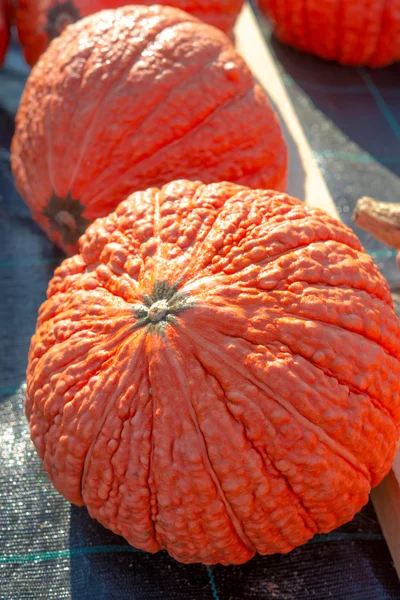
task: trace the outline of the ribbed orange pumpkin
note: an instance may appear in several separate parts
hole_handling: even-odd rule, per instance
[[[10,39],[10,8],[8,0],[0,0],[0,67],[3,63],[8,47]]]
[[[345,65],[363,65],[373,67],[381,67],[400,60],[400,0],[309,0],[305,3],[301,0],[257,0],[261,10],[270,19],[277,37],[282,41],[302,51],[314,54],[325,59],[337,61]]]
[[[92,224],[80,241],[80,254],[64,261],[49,284],[47,301],[42,305],[29,353],[26,408],[34,444],[55,487],[71,502],[86,505],[91,515],[135,546],[153,553],[164,548],[180,562],[243,563],[255,554],[286,553],[319,532],[327,532],[347,521],[367,502],[369,492],[388,472],[398,445],[400,416],[400,330],[386,283],[352,231],[333,218],[286,195],[223,183],[208,185],[180,180],[164,187],[135,193],[120,205],[114,213]]]
[[[48,45],[50,41],[59,35],[66,25],[76,21],[83,17],[108,8],[117,8],[131,3],[124,0],[19,0],[19,7],[17,13],[17,26],[20,40],[23,46],[26,59],[29,64],[33,65]],[[173,6],[189,13],[207,23],[216,27],[229,34],[242,7],[244,0],[159,0],[156,4]],[[139,0],[132,3],[149,6],[156,3],[151,0]]]
[[[166,7],[133,6],[97,13],[70,26],[51,45],[34,68],[28,80],[16,119],[16,131],[12,146],[12,165],[18,189],[31,210],[34,218],[54,242],[70,253],[76,251],[77,241],[89,222],[110,212],[133,191],[161,185],[178,178],[200,179],[208,183],[227,180],[255,187],[284,189],[286,180],[287,154],[279,123],[266,97],[242,59],[222,32],[177,9]]]

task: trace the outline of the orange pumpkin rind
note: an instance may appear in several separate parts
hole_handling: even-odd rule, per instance
[[[151,552],[166,549],[177,561],[231,564],[245,563],[255,554],[287,553],[317,533],[327,532],[350,520],[368,500],[369,491],[388,473],[399,442],[400,331],[387,284],[353,232],[338,220],[287,195],[225,183],[208,185],[184,180],[133,194],[109,216],[95,221],[80,239],[80,254],[65,260],[55,272],[39,315],[28,358],[26,410],[33,442],[56,489],[73,503],[87,506],[90,515],[136,547]]]

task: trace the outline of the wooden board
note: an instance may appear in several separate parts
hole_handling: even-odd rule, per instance
[[[289,170],[288,192],[309,204],[323,209],[335,217],[340,218],[334,202],[326,185],[281,79],[277,67],[261,33],[251,8],[246,3],[236,29],[236,46],[252,70],[256,78],[268,93],[279,113],[288,144],[290,161]],[[400,579],[400,452],[396,458],[393,469],[380,485],[372,491],[371,498]],[[301,171],[304,171],[305,181],[304,187],[299,185]]]

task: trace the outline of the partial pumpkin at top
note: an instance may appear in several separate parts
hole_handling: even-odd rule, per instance
[[[10,30],[12,13],[12,9],[11,0],[0,0],[0,66],[3,64],[8,48],[10,40]]]
[[[19,0],[19,6],[17,12],[17,25],[19,36],[27,62],[31,65],[35,63],[51,41],[61,33],[65,27],[83,17],[107,8],[117,8],[129,4],[151,5],[155,4],[172,6],[183,10],[229,34],[242,7],[244,0],[161,0],[157,1],[149,0],[139,0],[132,2],[125,0]]]
[[[18,190],[30,208],[34,218],[52,240],[69,253],[76,252],[78,239],[91,221],[110,212],[133,191],[159,186],[177,178],[200,179],[207,183],[226,180],[257,188],[284,189],[286,181],[287,151],[278,120],[263,90],[256,84],[250,71],[224,33],[177,9],[159,6],[128,6],[91,15],[68,27],[50,46],[33,69],[28,79],[17,114],[11,161]]]
[[[268,18],[278,39],[302,51],[316,55],[324,59],[333,60],[345,65],[356,66],[383,67],[400,60],[400,0],[313,0],[306,2],[299,0],[284,0],[280,2],[273,0],[257,0],[261,10]]]

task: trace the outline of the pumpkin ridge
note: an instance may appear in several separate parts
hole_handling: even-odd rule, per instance
[[[354,385],[345,381],[343,381],[329,369],[325,368],[303,354],[298,350],[294,351],[287,341],[283,342],[278,337],[276,341],[282,346],[286,347],[290,355],[294,358],[297,356],[306,361],[311,365],[321,371],[326,375],[337,381],[339,385],[348,388],[349,394],[351,393],[361,397],[367,398],[378,411],[380,410],[389,418],[393,425],[395,430],[397,429],[397,420],[394,415],[386,405],[371,394],[358,388]],[[236,335],[230,332],[229,334],[224,334],[230,338],[234,338],[247,341],[250,345],[255,347],[262,345],[273,354],[275,354],[275,350],[272,344],[255,341],[245,334]],[[273,460],[268,454],[268,458],[273,462]],[[325,433],[330,437],[330,435],[326,431]],[[357,457],[354,458],[358,461]],[[317,321],[317,319],[312,320]],[[215,378],[217,377],[213,374]]]
[[[150,451],[148,471],[146,478],[150,501],[149,503],[150,509],[150,518],[153,528],[153,535],[160,548],[166,547],[165,546],[158,533],[156,526],[157,517],[159,512],[157,497],[157,492],[154,480],[153,470],[154,456],[154,450],[155,446],[154,439],[154,414],[155,410],[154,403],[154,399],[151,392],[151,404],[152,404],[150,432]],[[150,382],[150,372],[147,360],[147,377]]]
[[[232,526],[235,531],[237,536],[245,547],[254,555],[256,551],[254,544],[246,534],[240,520],[236,515],[234,510],[225,493],[222,488],[221,484],[213,466],[209,453],[206,440],[199,423],[198,417],[192,401],[186,392],[184,382],[185,377],[180,366],[176,363],[172,364],[169,355],[166,360],[169,362],[171,369],[175,369],[181,386],[182,395],[186,397],[190,415],[197,431],[202,449],[202,455],[205,460],[205,466],[208,465],[208,471],[211,478],[225,507],[225,509],[231,520]]]
[[[319,364],[298,350],[293,350],[287,341],[283,342],[278,340],[280,344],[286,346],[293,357],[298,356],[309,363],[329,377],[336,380],[338,384],[344,387],[347,387],[351,393],[368,398],[373,405],[387,416],[388,416],[396,427],[397,420],[389,407],[369,392],[366,390],[362,390],[353,384],[340,378],[332,371],[330,369]],[[251,340],[243,336],[240,336],[251,344],[255,344]],[[318,322],[317,318],[312,320]],[[267,344],[265,347],[269,347]]]
[[[291,279],[290,282],[281,281],[277,281],[276,286],[270,288],[268,291],[272,291],[286,288],[294,283],[305,283],[310,286],[320,288],[340,288],[347,289],[368,294],[370,297],[379,301],[393,309],[392,301],[386,286],[382,280],[384,291],[388,292],[384,295],[379,295],[364,288],[348,284],[339,284],[326,282],[310,281],[303,279]],[[357,248],[349,245],[339,240],[332,237],[328,237],[304,243],[284,251],[277,254],[268,256],[257,261],[253,259],[253,263],[261,267],[274,262],[280,258],[304,249],[316,244],[329,242],[333,242],[340,246],[353,250],[362,257],[363,253]],[[227,276],[236,275],[240,273],[246,274],[247,270],[253,265],[246,265],[240,270],[238,270],[233,273],[223,273]],[[276,231],[267,232],[266,238],[270,237],[270,234]],[[376,292],[381,291],[377,288]]]
[[[79,330],[73,331],[69,334],[64,336],[62,340],[56,340],[53,345],[54,347],[62,343],[72,340],[74,336],[78,336],[86,331],[89,334],[92,330],[92,322],[91,324],[88,319],[85,323],[81,320],[82,325]],[[49,345],[40,355],[35,355],[35,358],[39,360],[45,356],[46,354],[53,346]],[[54,317],[48,320],[49,326],[53,327],[55,324]]]
[[[295,312],[291,312],[290,306],[285,307],[285,313],[291,315],[296,318],[296,320],[306,321],[311,321],[319,323],[331,329],[343,331],[347,332],[354,335],[359,336],[377,346],[389,356],[394,359],[398,361],[400,360],[399,355],[396,355],[394,351],[384,346],[378,341],[372,337],[365,334],[361,332],[355,331],[343,325],[335,325],[334,323],[330,323],[320,318],[316,317],[309,317],[301,315]],[[275,310],[272,308],[267,311],[275,314],[280,315],[279,311]],[[349,288],[346,286],[346,288],[351,289],[356,291],[356,288]],[[345,286],[335,286],[336,288],[341,287],[345,288]],[[301,280],[298,282],[302,282]]]
[[[148,379],[146,353],[139,347],[145,338],[142,335],[138,345],[134,345],[134,353],[131,352],[131,345],[127,343],[118,357],[118,362],[130,367],[120,377],[118,372],[120,364],[117,364],[113,373],[117,375],[115,403],[109,411],[97,436],[100,441],[92,440],[95,456],[92,460],[93,470],[89,467],[85,503],[91,516],[119,535],[123,535],[131,543],[137,544],[137,537],[139,533],[140,542],[137,547],[154,553],[161,549],[154,530],[154,523],[151,517],[150,492],[147,482],[147,477],[150,461],[150,445],[146,436],[142,437],[133,459],[136,463],[132,469],[131,455],[134,430],[132,419],[136,419],[141,414],[146,411],[152,402]],[[126,528],[127,510],[129,511],[129,490],[126,489],[129,478],[139,465],[140,472],[134,473],[141,478],[130,488],[130,492],[146,501],[140,507],[140,521],[137,514],[132,518],[133,529],[128,534]],[[102,474],[104,470],[114,474],[104,482]],[[118,424],[116,429],[112,419],[118,415]],[[103,417],[103,412],[97,416],[100,421]],[[132,378],[133,371],[140,376]],[[143,491],[148,496],[143,499]],[[113,446],[110,452],[110,441]],[[121,471],[121,463],[125,468]],[[111,413],[111,419],[106,420]],[[100,455],[100,465],[97,459]]]
[[[337,239],[327,237],[329,238],[320,238],[316,240],[308,241],[303,244],[300,244],[277,254],[268,256],[258,260],[252,260],[252,264],[246,264],[240,269],[238,269],[233,272],[225,272],[223,269],[222,273],[226,276],[236,275],[240,273],[246,275],[248,270],[250,270],[255,264],[261,267],[273,263],[280,258],[305,249],[316,243],[324,243],[328,241],[339,243]],[[265,237],[267,241],[271,234],[276,233],[278,229],[278,227],[273,230],[272,229],[266,233]],[[281,283],[284,287],[303,280],[291,280],[289,284],[286,282]],[[278,281],[275,287],[272,288],[267,291],[272,291],[276,289],[280,289],[281,282]],[[348,244],[342,244],[356,251],[357,249],[346,245]],[[330,287],[340,287],[342,286],[331,284]],[[377,300],[385,301],[377,296],[376,296]],[[224,269],[229,268],[230,265],[225,265]],[[312,282],[303,281],[312,285]],[[206,266],[207,267],[211,266],[209,262]],[[213,274],[217,274],[219,272],[214,271]],[[361,287],[359,291],[365,291]],[[350,288],[352,286],[345,286]]]
[[[258,166],[248,170],[245,175],[243,175],[238,178],[233,180],[232,183],[239,186],[247,186],[246,182],[253,177],[261,174],[264,172],[269,174],[269,179],[271,179],[270,171],[275,171],[274,189],[285,189],[286,183],[282,188],[282,182],[286,182],[287,156],[286,152],[282,151],[279,155],[273,156],[272,159],[269,159],[268,164],[263,163]],[[227,153],[227,158],[231,153]],[[270,187],[272,188],[272,183]]]
[[[54,169],[53,166],[52,140],[51,131],[51,126],[49,126],[49,120],[55,94],[55,88],[54,83],[49,79],[50,94],[49,95],[50,99],[49,108],[46,112],[44,118],[46,125],[45,129],[46,155],[48,167],[49,180],[50,186],[55,194],[56,188],[53,178]],[[80,28],[76,27],[69,31],[68,42],[70,43],[80,35]],[[39,77],[42,76],[41,72],[37,69],[32,71],[33,73],[33,77],[34,79],[37,72]],[[46,57],[39,57],[39,63],[45,63]],[[12,157],[18,158],[18,154],[12,149]],[[19,161],[24,171],[25,172],[23,161]],[[56,37],[55,44],[59,44],[59,38]],[[54,75],[54,69],[50,72]],[[16,118],[18,121],[18,114],[17,112]],[[25,94],[25,89],[24,92],[22,100]],[[45,75],[48,77],[48,73]]]
[[[90,459],[97,442],[102,432],[107,418],[115,407],[115,403],[118,399],[123,384],[124,376],[122,375],[116,382],[115,386],[106,402],[106,406],[102,414],[102,418],[93,434],[92,439],[87,450],[83,463],[83,467],[81,471],[80,488],[81,497],[84,501],[85,491],[85,485],[88,473]],[[139,358],[139,354],[143,351],[144,336],[140,335],[140,340],[134,345],[131,337],[121,344],[116,347],[116,352],[107,358],[106,363],[102,363],[100,368],[104,369],[104,365],[113,367],[117,358],[124,349],[125,346],[134,346],[135,352],[131,355],[129,368],[126,368],[125,375],[136,367]]]
[[[69,189],[71,190],[76,176],[77,168],[81,163],[83,155],[83,150],[86,149],[88,140],[87,139],[90,131],[99,106],[100,106],[105,98],[110,87],[112,87],[112,80],[109,87],[103,95],[101,99],[97,102],[96,107],[91,118],[89,126],[86,130],[82,143],[81,151],[75,166],[74,172],[72,175],[69,185]],[[72,32],[70,31],[68,33],[68,43],[72,42],[71,41],[69,36],[72,33],[73,39],[80,34],[80,27],[75,27]],[[94,48],[92,46],[89,56],[86,58],[84,72],[86,72],[90,56],[92,56]],[[75,116],[75,113],[79,108],[78,102],[73,116]],[[54,89],[52,89],[52,97],[54,94]],[[58,41],[56,43],[60,45],[62,43]],[[120,75],[124,72],[124,68],[122,72]],[[109,30],[112,25],[110,24]],[[72,145],[72,139],[70,143]],[[56,39],[58,40],[58,36]]]
[[[150,450],[147,475],[146,476],[146,482],[149,494],[149,517],[152,524],[154,538],[160,549],[164,548],[164,545],[160,537],[156,527],[156,523],[158,512],[157,492],[155,484],[153,472],[154,452],[155,445],[154,438],[154,412],[155,414],[154,397],[152,391],[150,369],[148,357],[146,352],[146,374],[149,385],[149,393],[151,405],[150,436]],[[143,337],[144,343],[146,346],[146,333]]]
[[[286,0],[277,0],[277,9],[278,21],[279,25],[280,35],[282,35],[283,39],[286,39],[287,34],[286,5]]]
[[[214,221],[210,226],[206,235],[200,244],[196,244],[196,253],[190,257],[190,260],[198,263],[204,250],[208,250],[208,254],[204,252],[204,257],[200,265],[198,265],[198,269],[204,271],[212,265],[212,259],[215,257],[209,253],[215,249],[205,248],[206,245],[209,240],[209,235],[215,232],[213,231],[219,215],[215,215]],[[241,200],[241,194],[247,190],[243,189],[226,199],[222,210],[225,209],[227,204],[229,211],[230,206],[236,202]],[[226,276],[227,274],[223,272],[217,272],[213,271],[210,277],[221,276]],[[256,232],[256,225],[247,228],[246,233],[250,231]],[[272,198],[267,198],[266,203],[272,204]],[[289,250],[282,253],[283,254],[288,253],[291,251]],[[259,264],[263,261],[253,261]],[[246,270],[247,266],[240,271],[241,272]],[[266,232],[270,235],[270,229]],[[272,232],[273,228],[271,228]]]
[[[73,356],[72,358],[70,357],[64,362],[59,366],[59,370],[64,370],[73,363],[76,358],[79,358],[85,356],[87,352],[86,348],[84,347],[80,353]],[[45,352],[39,357],[38,356],[37,366],[39,367],[43,366],[38,362],[43,362],[43,360],[48,352],[52,350],[55,346],[53,346],[49,345]],[[60,371],[57,370],[53,372],[56,374]],[[61,343],[57,345],[61,345],[63,343]]]
[[[276,339],[282,346],[286,346],[289,352],[293,357],[298,356],[316,368],[320,370],[326,375],[337,381],[339,385],[347,387],[351,393],[368,398],[371,403],[378,410],[384,413],[392,422],[395,427],[397,422],[395,415],[391,410],[389,406],[382,401],[367,390],[362,390],[353,384],[345,380],[340,379],[333,371],[317,363],[302,353],[298,349],[294,350],[287,341],[283,341],[278,338]],[[250,344],[255,346],[261,343],[255,342],[249,337],[243,334],[235,336],[229,332],[229,337],[235,337],[246,340]],[[313,316],[312,321],[317,322],[329,327],[331,325]],[[357,332],[350,331],[345,328],[332,325],[332,328],[357,334]],[[310,321],[311,320],[301,316],[295,315],[296,320]],[[268,344],[261,344],[273,353],[273,348]],[[386,350],[378,344],[377,345],[384,351]],[[375,342],[369,338],[364,338],[370,341]],[[289,313],[288,308],[284,312]],[[399,359],[393,356],[394,359]]]
[[[310,47],[311,40],[310,27],[308,8],[307,3],[308,5],[308,0],[303,0],[302,6],[302,10],[304,14],[303,18],[304,20],[304,40],[305,42],[303,47],[305,48],[305,49]]]
[[[367,16],[367,12],[373,11],[375,7],[370,5],[377,0],[358,0],[360,5],[359,10],[360,15],[362,15],[362,19],[358,18],[356,24],[358,28],[357,33],[362,32],[362,36],[366,32]],[[339,61],[342,61],[343,53],[349,53],[350,49],[350,54],[355,53],[351,46],[355,47],[350,40],[346,40],[345,43],[340,45],[339,52]],[[365,60],[361,60],[360,54],[359,56],[354,62],[356,66],[361,63],[365,65]],[[359,44],[357,44],[356,48],[359,48]],[[362,52],[366,51],[363,47]]]
[[[371,292],[364,288],[352,286],[348,284],[337,284],[325,282],[324,283],[312,282],[307,281],[304,279],[300,280],[297,282],[302,282],[308,285],[323,289],[324,287],[331,288],[340,288],[352,290],[358,292],[362,292],[369,295],[373,299],[381,302],[390,308],[393,308],[391,298],[382,296],[379,296],[373,292]]]
[[[311,512],[307,507],[304,502],[300,494],[296,492],[291,483],[287,475],[284,474],[282,470],[280,470],[276,463],[276,461],[271,458],[271,455],[266,452],[268,459],[273,467],[282,479],[284,480],[287,487],[302,510],[298,512],[304,524],[304,528],[310,532],[309,539],[319,532],[319,528]],[[312,528],[305,518],[305,514],[309,519],[313,527]],[[256,450],[261,456],[261,454],[256,448]],[[288,540],[291,544],[293,547],[293,543]],[[281,535],[284,535],[283,531]]]
[[[336,24],[335,28],[336,36],[336,46],[333,51],[335,52],[334,56],[340,57],[341,49],[341,42],[342,40],[341,35],[342,31],[341,30],[341,26],[343,21],[342,16],[343,18],[343,0],[338,0],[338,4],[336,14]],[[312,51],[315,52],[315,50],[313,47]]]
[[[271,158],[265,155],[265,147],[261,164],[241,174],[239,178],[230,176],[225,178],[231,182],[242,187],[248,187],[248,180],[255,177],[259,173],[267,173],[268,189],[271,189],[273,183],[275,189],[286,189],[287,152],[286,148],[282,149],[280,153],[275,155]],[[254,139],[241,140],[240,143],[234,144],[229,150],[224,153],[222,157],[225,162],[228,162],[231,156],[235,157],[235,150],[241,150],[245,156],[242,160],[244,164],[246,161],[246,152],[254,149],[257,135]],[[245,101],[248,92],[259,92],[264,95],[263,91],[257,84],[250,88],[245,95],[232,97],[232,101],[228,103],[224,108],[228,110],[234,101]],[[188,172],[184,177],[197,179],[198,168],[192,169],[192,173]],[[207,164],[208,168],[221,164],[221,155],[218,159]],[[276,164],[281,165],[279,172],[274,172],[274,178],[272,178],[271,172]],[[214,182],[218,176],[214,176],[211,182]],[[250,187],[254,188],[256,184],[252,183]],[[259,188],[261,186],[260,182],[256,181]],[[265,180],[262,186],[266,189]],[[213,113],[208,118],[214,118]],[[235,130],[231,130],[231,137]]]
[[[199,271],[204,271],[211,264],[211,260],[207,259],[207,263],[203,261],[199,266],[198,262],[209,239],[210,233],[211,235],[218,217],[218,212],[210,211],[207,218],[213,217],[213,222],[208,227],[207,231],[200,243],[196,240],[194,243],[195,248],[195,252],[190,255],[186,266],[189,271],[194,263]],[[186,281],[185,287],[189,285],[193,285],[197,286],[201,284],[197,274],[195,274]],[[240,194],[240,190],[225,200],[223,207],[229,202]],[[208,279],[215,280],[215,274],[201,276],[201,279]],[[195,194],[201,196],[205,186],[203,185],[197,189]]]
[[[89,126],[86,130],[85,135],[82,141],[81,146],[80,153],[71,178],[69,186],[71,190],[73,186],[84,156],[84,153],[90,140],[90,134],[92,131],[94,126],[97,122],[100,109],[103,107],[111,90],[114,94],[118,89],[123,88],[124,84],[122,83],[119,85],[115,86],[115,78],[110,79],[108,85],[98,101],[91,117]],[[150,45],[154,43],[158,35],[170,26],[165,27],[163,23],[163,26],[152,33],[154,34],[147,42],[144,48],[141,49],[139,53],[132,56],[132,62],[124,66],[122,70],[118,75],[118,79],[122,80],[125,73],[133,67]],[[147,19],[146,15],[139,15],[139,21],[145,20]],[[126,47],[128,48],[124,51],[122,56],[129,51],[129,46]],[[91,50],[91,55],[95,49],[94,46]],[[86,65],[88,64],[89,56],[86,60]],[[186,24],[191,21],[185,21]],[[175,24],[179,24],[179,20]]]
[[[160,200],[162,200],[162,192],[158,191],[155,195],[154,200],[154,204],[153,223],[154,231],[153,235],[156,240],[157,246],[155,254],[154,267],[153,266],[154,274],[154,280],[157,281],[158,279],[158,274],[161,263],[162,240],[161,237],[162,232],[161,211],[161,205]]]
[[[318,527],[308,508],[305,505],[300,495],[295,492],[287,476],[276,466],[275,462],[268,453],[264,450],[266,455],[277,475],[284,479],[287,487],[300,507],[299,514],[304,524],[304,527],[311,532],[311,537],[318,531]],[[223,393],[225,402],[223,402],[226,409],[235,421],[240,424],[243,430],[243,434],[253,450],[257,453],[261,460],[264,470],[268,475],[268,469],[266,465],[264,456],[262,451],[248,435],[245,423],[232,412],[229,406],[229,401],[226,395],[222,382],[220,381],[215,373],[210,373],[203,364],[200,357],[196,356],[197,360],[210,377],[214,378],[220,387]],[[293,546],[292,542],[285,533],[283,529],[279,528],[281,535],[286,538],[289,544]],[[308,517],[313,527],[308,523],[306,517]],[[231,337],[240,337],[231,335]]]
[[[222,110],[224,110],[236,101],[241,101],[248,93],[253,91],[253,86],[251,83],[244,93],[239,94],[235,94],[227,99],[221,104],[216,107],[204,118],[178,137],[176,137],[169,142],[151,152],[149,155],[142,158],[133,165],[129,165],[125,170],[120,173],[121,178],[131,171],[135,171],[140,164],[141,168],[146,162],[150,162],[156,158],[156,155],[176,145],[180,144],[185,137],[193,133],[198,129],[207,124],[208,120],[212,118]],[[103,192],[100,192],[86,203],[86,208],[96,203]],[[108,194],[112,194],[112,190],[116,186],[121,184],[118,180],[115,184],[110,186],[107,190]],[[207,165],[207,167],[217,165],[221,161],[221,157],[217,157],[219,158],[213,163]],[[157,181],[155,182],[153,187],[158,187]]]
[[[47,425],[46,429],[43,433],[44,441],[44,450],[42,458],[44,467],[53,483],[58,490],[59,485],[54,480],[54,473],[58,474],[58,470],[55,471],[53,466],[49,466],[53,461],[53,453],[49,445],[49,437],[55,432],[56,437],[60,437],[57,433],[61,432],[63,424],[63,417],[66,407],[74,400],[75,394],[72,397],[64,402],[59,413],[62,422],[56,423],[54,419]],[[70,387],[66,389],[63,395],[68,393],[70,390],[79,385],[77,393],[83,389],[102,369],[105,363],[100,363],[92,372],[88,380],[76,382],[76,380]],[[73,500],[67,491],[69,501],[78,505],[84,505],[80,485],[79,498],[74,496]],[[29,418],[30,426],[32,422],[32,416],[34,405],[32,404],[31,414]],[[44,389],[41,385],[39,389]]]
[[[99,112],[109,97],[110,91],[114,95],[120,89],[124,88],[123,76],[126,71],[130,71],[143,55],[143,53],[148,51],[150,46],[156,43],[157,38],[168,29],[183,24],[191,23],[194,21],[179,21],[179,20],[174,23],[168,23],[167,27],[163,26],[157,30],[152,38],[148,40],[146,46],[137,54],[132,57],[132,62],[125,66],[118,77],[121,82],[119,85],[114,86],[114,78],[109,84],[96,107],[91,118],[90,124],[83,138],[79,157],[75,167],[74,172],[71,178],[70,189],[72,188],[83,159],[85,151],[88,145],[90,140],[89,136],[97,122],[99,117]],[[145,114],[142,122],[148,119],[148,117],[152,115],[153,111]],[[143,15],[143,20],[146,20],[147,16]],[[159,108],[159,105],[156,105],[155,109]],[[167,98],[169,94],[172,90],[168,91]],[[137,128],[135,131],[135,135],[137,135]],[[130,50],[128,46],[127,51]],[[141,123],[137,126],[140,127]],[[90,204],[89,202],[86,206]]]
[[[300,208],[298,204],[291,204],[285,214],[285,221],[282,220],[279,215],[269,215],[268,222],[262,226],[258,225],[251,225],[246,229],[246,233],[240,241],[235,243],[235,247],[240,248],[245,244],[248,245],[252,242],[256,248],[261,243],[265,245],[271,245],[271,238],[281,232],[285,234],[287,229],[288,221],[294,231],[296,225],[300,230],[304,221],[312,219],[317,226],[321,223],[321,213],[317,212],[312,213],[304,211],[300,214],[295,212],[291,214],[292,209]],[[333,236],[331,231],[314,233],[314,237],[294,246],[275,255],[270,255],[255,261],[258,265],[274,261],[282,255],[283,256],[299,249],[306,248],[314,244],[331,241],[357,252],[362,250],[359,242],[352,232],[344,226],[340,227],[334,223],[327,222],[328,225],[336,225],[336,231],[337,235]],[[229,210],[236,197],[240,200],[240,193],[226,201],[227,209],[224,205],[224,209]],[[210,265],[210,261],[202,265],[202,269]],[[274,204],[266,205],[273,210]],[[249,240],[249,232],[253,234]],[[215,220],[212,226],[212,229],[215,225]]]
[[[104,346],[106,347],[112,345],[119,338],[124,336],[127,337],[131,332],[130,326],[128,325],[121,331],[110,339],[110,335],[103,334],[100,338],[100,340],[96,346],[97,350],[105,350]],[[64,345],[69,346],[70,338],[68,338],[56,344],[49,344],[45,352],[38,356],[36,366],[45,371],[46,364],[41,365],[44,361],[48,352],[54,352],[56,348],[58,355],[65,355],[60,347]],[[67,360],[64,360],[59,363],[57,369],[53,369],[52,372],[55,376],[62,371],[64,371],[78,360],[87,355],[87,349],[84,344],[80,352],[74,353],[72,357],[68,356]],[[83,332],[77,331],[76,334],[77,338]],[[32,382],[28,381],[28,387]]]
[[[65,345],[69,346],[72,337],[76,335],[79,342],[79,337],[82,333],[82,331],[78,330],[68,337],[59,342],[52,344],[46,344],[48,346],[42,354],[30,357],[37,360],[36,366],[44,370],[46,365],[42,364],[46,358],[47,353],[57,351],[58,354],[62,353],[64,357],[65,355],[59,347]],[[52,371],[53,375],[57,375],[72,366],[83,357],[87,356],[87,350],[84,345],[82,352],[76,354],[59,364],[57,369]],[[124,330],[119,332],[110,338],[110,334],[103,333],[103,336],[96,336],[101,339],[97,345],[97,349],[104,349],[104,341],[106,344],[110,344],[116,340],[114,339],[124,335],[128,336],[130,332],[130,328],[127,326]],[[35,383],[35,388],[37,388],[37,381],[31,381],[29,377],[28,388]],[[102,362],[99,367],[94,371],[92,372],[91,377],[102,368]],[[75,385],[80,382],[75,381]]]
[[[266,474],[268,479],[275,477],[282,480],[290,496],[292,497],[291,506],[293,505],[293,501],[301,507],[299,511],[297,507],[297,516],[302,522],[306,531],[310,533],[305,538],[303,531],[302,542],[304,543],[320,530],[311,514],[311,511],[305,505],[301,497],[295,491],[292,487],[288,478],[279,470],[271,456],[264,447],[258,448],[257,446],[248,435],[246,424],[241,420],[239,421],[231,411],[227,405],[226,407],[228,412],[236,422],[239,422],[244,430],[245,439],[260,458],[262,465],[262,469]],[[298,537],[296,541],[288,536],[286,532],[280,527],[278,519],[278,523],[274,521],[272,525],[278,529],[280,536],[284,538],[289,546],[284,552],[288,552],[299,543]],[[210,372],[208,364],[207,371],[207,375],[213,377],[218,383],[224,393],[224,397],[228,399],[227,395],[224,390],[224,387],[216,372]],[[256,545],[257,552],[261,554],[271,554],[270,550],[262,551],[260,547]],[[261,506],[261,510],[267,514],[269,519],[271,514],[262,507],[262,502],[258,497],[257,502]],[[196,355],[197,359],[201,364],[205,368],[200,357]],[[314,527],[314,529],[307,521],[307,516]],[[269,421],[269,417],[265,418]]]
[[[388,0],[383,0],[382,2],[380,18],[379,25],[379,30],[376,36],[375,47],[368,58],[370,64],[374,63],[374,62],[378,53],[379,46],[384,33],[383,30],[384,17],[388,3]]]
[[[316,433],[322,443],[324,443],[338,456],[350,465],[353,469],[361,474],[370,483],[371,479],[368,471],[349,450],[335,440],[321,427],[310,420],[292,405],[285,400],[274,395],[268,387],[246,371],[241,369],[235,362],[230,360],[217,349],[212,342],[205,339],[201,336],[186,328],[185,333],[194,341],[208,350],[208,351],[217,356],[220,361],[226,364],[264,393],[271,400],[282,407],[294,417],[298,421]]]
[[[315,362],[310,358],[302,354],[299,351],[293,352],[287,342],[285,344],[291,352],[293,356],[297,355],[305,360],[320,370],[326,375],[337,381],[339,385],[343,386],[348,388],[349,392],[359,396],[364,396],[369,399],[375,408],[390,418],[395,428],[397,428],[397,420],[394,415],[394,414],[387,405],[382,402],[366,390],[361,390],[351,383],[341,379],[329,369]]]

